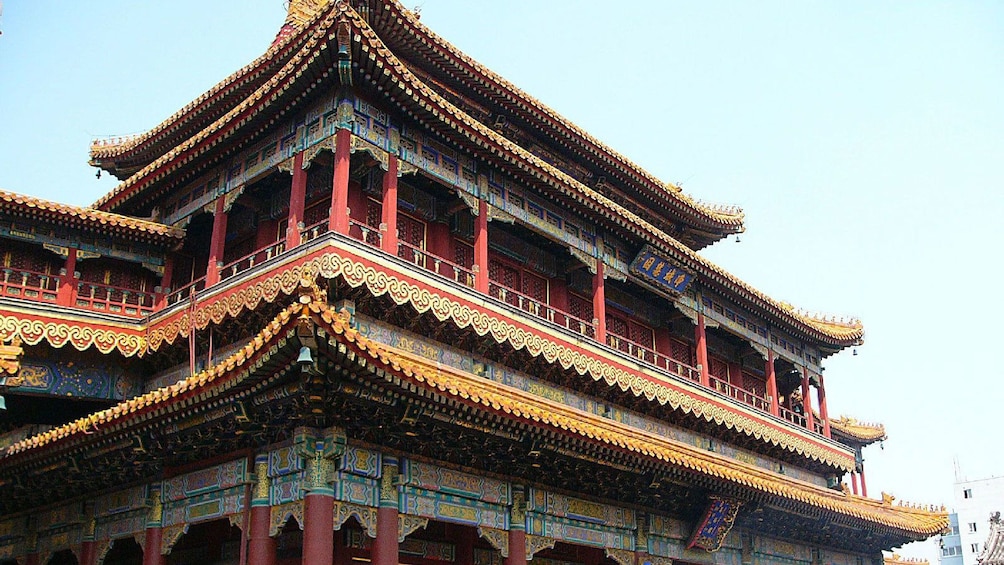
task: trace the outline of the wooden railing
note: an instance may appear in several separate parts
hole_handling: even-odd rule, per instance
[[[726,381],[713,376],[709,376],[709,381],[712,387],[722,393],[738,401],[749,405],[762,411],[770,413],[771,403],[769,399],[760,396],[752,392],[732,384]]]
[[[619,335],[608,332],[607,339],[608,345],[642,361],[670,373],[684,378],[694,382],[700,382],[700,373],[696,368]]]
[[[398,256],[436,274],[452,280],[470,288],[474,288],[475,280],[473,271],[406,242],[398,241]]]
[[[170,307],[183,301],[190,299],[193,295],[206,288],[206,278],[202,277],[169,293],[165,298],[166,306]]]
[[[273,258],[285,251],[285,240],[280,240],[225,265],[220,270],[220,280],[222,281],[233,277]]]
[[[75,305],[81,308],[97,311],[129,316],[145,316],[153,312],[155,301],[154,293],[94,282],[78,281]]]
[[[59,284],[59,276],[25,270],[21,270],[9,268],[2,268],[2,277],[0,277],[0,296],[12,297],[41,302],[56,302]]]

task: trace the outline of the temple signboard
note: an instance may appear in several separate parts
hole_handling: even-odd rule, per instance
[[[658,252],[650,246],[645,245],[630,265],[630,272],[656,290],[675,296],[684,292],[694,277],[693,273],[685,270]]]

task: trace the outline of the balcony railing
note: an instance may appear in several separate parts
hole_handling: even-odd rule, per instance
[[[714,376],[709,376],[710,385],[720,392],[738,401],[749,405],[762,411],[770,413],[771,403],[769,399],[765,398]]]
[[[280,240],[225,265],[220,270],[220,277],[221,281],[231,278],[241,273],[249,270],[281,254],[285,249],[285,240]]]
[[[3,268],[0,280],[0,296],[12,297],[41,302],[56,302],[59,284],[59,277],[53,275],[9,268]]]
[[[75,306],[82,308],[97,311],[130,316],[144,316],[153,312],[155,297],[154,293],[93,282],[80,281],[77,285],[77,293],[75,299]]]
[[[128,315],[147,315],[153,311],[156,301],[154,294],[93,283],[79,283],[76,304],[85,308]],[[596,329],[594,322],[581,319],[552,305],[489,280],[489,295],[493,298],[571,332],[591,339],[595,339]],[[697,368],[619,335],[608,332],[605,345],[659,371],[696,383],[701,383],[701,374]],[[35,300],[56,301],[60,278],[55,276],[3,268],[0,292],[5,296],[17,296]],[[476,279],[474,271],[407,242],[399,241],[397,256],[431,273],[473,289]],[[220,270],[221,282],[236,277],[282,255],[286,250],[285,241],[278,241],[225,265]],[[771,410],[771,400],[710,375],[710,386],[721,394],[768,414]],[[206,287],[206,278],[202,277],[163,296],[166,308],[188,300],[194,300]],[[378,229],[361,222],[350,220],[350,237],[380,249],[383,234]],[[328,233],[327,220],[300,229],[301,243],[307,243]],[[779,416],[797,426],[806,428],[805,416],[780,406]],[[822,423],[815,423],[812,431],[823,434]]]
[[[183,301],[193,298],[199,292],[206,288],[206,277],[201,277],[169,293],[165,298],[166,306],[170,307]]]
[[[475,280],[473,271],[445,259],[429,253],[425,250],[408,243],[398,241],[398,256],[436,274],[452,280],[470,288],[474,288]]]
[[[700,373],[696,368],[672,358],[617,334],[607,333],[607,341],[608,345],[642,361],[670,373],[684,378],[694,382],[700,382]]]

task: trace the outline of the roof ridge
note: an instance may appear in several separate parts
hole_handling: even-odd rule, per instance
[[[674,195],[697,210],[710,217],[723,216],[728,219],[736,220],[740,226],[745,215],[740,205],[716,204],[703,201],[685,193],[680,185],[661,180],[624,155],[590,134],[585,130],[553,109],[461,50],[423,24],[411,11],[407,9],[397,0],[389,0],[403,15],[407,23],[419,29],[442,47],[502,86],[516,96],[528,102],[547,117],[559,123],[634,171],[640,177],[665,191],[669,195]]]
[[[60,214],[79,217],[99,222],[99,223],[179,238],[184,236],[184,230],[153,221],[96,209],[89,207],[82,207],[53,201],[0,189],[0,201],[46,210]]]

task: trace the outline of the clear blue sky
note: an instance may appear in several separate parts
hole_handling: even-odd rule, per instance
[[[857,357],[846,353],[829,360],[825,375],[831,412],[884,423],[891,439],[865,452],[871,494],[887,490],[908,501],[950,503],[954,456],[969,479],[1004,474],[1004,459],[997,453],[1004,363],[996,359],[1002,320],[1000,245],[1004,235],[1004,4],[994,2],[728,2],[517,0],[486,2],[423,0],[422,21],[461,48],[655,174],[703,200],[740,204],[746,210],[748,230],[740,242],[724,241],[706,252],[710,258],[773,296],[808,309],[860,316],[866,325],[866,342]],[[85,205],[114,187],[108,176],[98,181],[86,163],[89,140],[96,136],[141,132],[153,126],[266,49],[284,17],[281,1],[70,2],[7,0],[0,27],[0,188]]]

